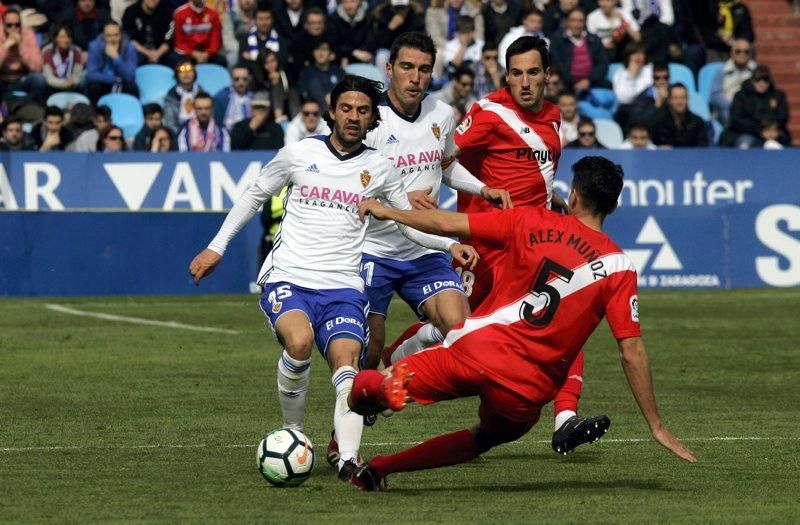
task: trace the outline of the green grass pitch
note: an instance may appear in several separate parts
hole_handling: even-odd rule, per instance
[[[275,489],[260,477],[255,462],[256,445],[267,432],[281,425],[274,378],[279,351],[253,296],[0,300],[0,523],[85,522],[448,523],[796,523],[800,509],[799,446],[800,289],[711,292],[642,292],[641,309],[645,339],[653,364],[656,392],[664,421],[697,454],[698,466],[686,465],[649,440],[647,429],[626,385],[613,341],[605,324],[588,343],[582,413],[610,415],[613,426],[602,440],[561,458],[551,451],[552,414],[547,410],[538,425],[520,441],[494,449],[476,461],[450,468],[390,476],[388,493],[361,493],[338,480],[323,458],[331,427],[333,391],[327,366],[315,356],[305,429],[317,447],[316,469],[307,483],[296,489]],[[465,399],[429,407],[413,406],[363,432],[364,456],[390,452],[437,434],[462,428],[475,422],[476,399]],[[91,312],[237,330],[237,334],[206,333],[68,315],[45,308],[49,302]],[[413,318],[405,305],[395,302],[389,319],[389,337],[397,335]]]

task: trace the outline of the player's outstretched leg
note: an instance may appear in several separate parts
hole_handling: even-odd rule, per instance
[[[422,323],[415,323],[404,330],[404,332],[389,346],[384,348],[381,355],[381,359],[385,367],[387,368],[392,365],[391,357],[401,344],[413,336],[425,325]]]
[[[396,412],[403,409],[408,400],[408,394],[406,387],[413,376],[409,371],[406,364],[402,363],[381,372],[374,370],[365,370],[358,373],[355,379],[348,401],[349,405],[354,412],[364,415],[371,414],[376,414],[388,409]]]
[[[444,340],[444,336],[440,330],[432,323],[426,323],[411,337],[398,346],[394,352],[390,354],[390,364],[393,364],[406,357],[417,353],[429,347],[440,343]]]

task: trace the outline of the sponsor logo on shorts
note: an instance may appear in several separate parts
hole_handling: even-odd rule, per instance
[[[447,280],[443,281],[436,281],[432,283],[423,286],[423,293],[427,295],[440,290],[454,288],[463,291],[463,286],[461,282],[454,280]]]
[[[363,329],[363,323],[356,318],[340,316],[326,322],[326,329],[330,330],[331,329],[338,325],[347,324],[354,324]]]
[[[631,317],[632,321],[639,323],[639,309],[638,296],[634,295],[630,297]]]

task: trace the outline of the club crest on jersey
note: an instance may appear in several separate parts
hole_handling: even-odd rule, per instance
[[[360,176],[360,180],[363,187],[366,188],[371,180],[371,176],[367,170],[365,170],[361,172]]]
[[[282,306],[282,302],[278,301],[279,302],[275,302],[272,307],[272,313],[275,314],[279,313],[281,310]]]
[[[465,120],[461,122],[461,123],[457,128],[457,132],[460,134],[464,134],[470,128],[472,120],[472,116],[468,116]]]
[[[441,130],[437,123],[433,123],[431,127],[433,134],[437,140],[439,140],[441,136]]]

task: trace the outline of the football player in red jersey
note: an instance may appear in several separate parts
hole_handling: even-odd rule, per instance
[[[496,91],[472,106],[453,136],[454,142],[448,149],[464,168],[489,187],[507,189],[514,207],[529,206],[566,209],[566,203],[552,190],[561,150],[559,134],[560,112],[558,106],[543,98],[550,69],[550,57],[545,40],[532,36],[523,36],[511,44],[506,53],[508,87]],[[584,418],[577,415],[583,379],[583,353],[579,352],[572,364],[568,379],[555,399],[555,419],[552,446],[557,453],[565,454],[581,444],[596,440],[606,432],[611,423],[607,416]],[[479,241],[474,245],[482,257],[475,269],[458,268],[472,313],[479,314],[484,310],[482,304],[494,287],[495,279],[494,271],[505,257],[505,251]],[[429,326],[415,334],[421,325],[413,325],[384,354],[384,364],[388,365],[441,341],[446,334],[438,333],[435,327]],[[458,211],[466,213],[484,212],[491,209],[491,203],[460,192],[458,199]]]
[[[510,210],[464,214],[435,210],[395,210],[370,199],[361,204],[359,215],[392,220],[429,233],[467,237],[495,247],[502,247],[508,254],[495,266],[495,277],[502,286],[494,289],[482,307],[482,315],[468,317],[464,324],[450,331],[441,345],[403,359],[383,373],[371,370],[358,373],[348,401],[352,409],[362,414],[387,408],[402,409],[408,397],[422,404],[476,395],[481,399],[478,424],[474,428],[443,435],[396,454],[375,457],[355,471],[350,480],[360,488],[374,491],[390,473],[436,468],[468,461],[497,445],[521,438],[537,421],[542,407],[553,399],[566,380],[571,364],[604,316],[618,342],[625,377],[655,440],[680,458],[695,464],[696,458],[661,422],[653,391],[649,362],[640,331],[636,271],[628,256],[601,230],[604,219],[615,209],[623,184],[621,167],[602,157],[586,157],[573,165],[573,180],[569,198],[569,215],[560,215],[538,206],[516,207]]]

